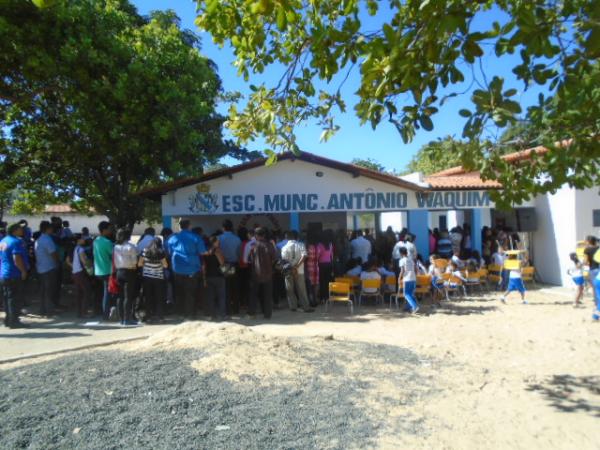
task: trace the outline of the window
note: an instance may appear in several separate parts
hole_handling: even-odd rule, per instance
[[[600,227],[600,209],[595,209],[597,210],[593,210],[593,226],[596,227]]]

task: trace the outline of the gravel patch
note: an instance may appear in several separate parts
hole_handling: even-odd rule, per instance
[[[323,339],[277,339],[238,330],[219,330],[191,348],[167,347],[131,350],[98,350],[0,371],[0,449],[222,449],[236,448],[253,449],[339,449],[377,447],[380,438],[426,432],[425,418],[410,407],[424,397],[434,395],[433,380],[436,364],[400,347]]]

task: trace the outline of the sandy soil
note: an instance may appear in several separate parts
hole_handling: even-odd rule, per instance
[[[231,383],[284,384],[302,377],[319,377],[325,382],[329,374],[310,373],[316,366],[305,362],[322,356],[324,352],[340,352],[339,364],[350,377],[363,376],[370,386],[358,395],[361,409],[385,417],[374,448],[447,449],[535,449],[600,449],[600,324],[591,322],[591,301],[586,299],[586,309],[574,309],[567,297],[540,291],[528,292],[529,305],[522,305],[516,295],[504,305],[492,294],[453,301],[434,311],[424,308],[424,315],[412,316],[369,307],[350,317],[345,306],[336,305],[330,314],[278,313],[271,322],[244,322],[237,324],[186,323],[156,334],[147,341],[120,346],[121,350],[136,352],[198,348],[206,350],[205,356],[190,362],[192,368],[203,374],[215,372]],[[407,361],[382,360],[374,366],[373,360],[349,353],[347,344],[354,342],[364,353],[380,344],[407,349],[417,355],[413,363],[423,384],[395,382],[398,372]],[[398,432],[397,422],[408,420],[419,424],[417,433]]]

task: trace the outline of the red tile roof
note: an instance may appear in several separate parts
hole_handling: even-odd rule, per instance
[[[502,156],[502,159],[510,163],[514,163],[531,159],[532,154],[541,155],[548,153],[551,150],[546,147],[542,146],[536,146],[528,149],[512,153]],[[430,177],[449,176],[459,175],[469,173],[461,166],[458,166],[443,170],[430,175]],[[571,139],[558,142],[557,141],[554,146],[563,148],[569,146],[572,141]]]
[[[498,182],[494,180],[482,180],[479,172],[472,172],[456,175],[425,177],[425,181],[430,185],[430,189],[435,190],[476,190],[501,189],[502,185]]]

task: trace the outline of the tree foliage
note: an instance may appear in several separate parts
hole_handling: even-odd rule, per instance
[[[469,144],[455,139],[449,136],[442,139],[430,142],[422,146],[412,158],[406,168],[406,172],[410,173],[415,172],[420,172],[427,175],[447,169],[461,164],[460,157],[460,152],[459,148]]]
[[[479,169],[484,177],[496,178],[513,188],[502,195],[505,202],[519,202],[533,194],[551,191],[566,183],[579,188],[600,184],[600,144],[597,138],[600,128],[600,2],[593,0],[488,0],[468,2],[460,0],[416,0],[379,2],[374,0],[230,0],[199,0],[198,26],[211,33],[215,43],[232,45],[238,73],[246,79],[283,65],[284,73],[275,85],[255,84],[243,109],[231,107],[229,126],[240,142],[248,142],[263,134],[272,147],[298,151],[293,129],[302,121],[316,118],[323,129],[322,139],[327,139],[338,130],[334,116],[346,108],[341,89],[353,71],[358,71],[360,80],[355,92],[359,99],[354,109],[361,122],[376,128],[384,119],[395,125],[404,141],[408,143],[419,129],[433,130],[437,114],[450,98],[469,92],[472,106],[459,111],[464,123],[462,138],[474,144],[458,148],[458,155],[463,166]],[[504,163],[489,128],[503,128],[520,120],[526,121],[539,138],[539,143],[553,148],[556,141],[573,137],[569,150],[557,149],[527,165],[513,166]],[[514,61],[512,70],[519,85],[507,85],[508,80],[484,70],[485,60]],[[533,86],[542,87],[548,95],[540,95],[538,103],[524,111],[517,99],[517,87],[527,89]]]
[[[181,29],[179,20],[173,12],[157,12],[143,18],[127,0],[101,0],[39,1],[41,8],[28,1],[8,0],[0,4],[0,122],[2,137],[0,144],[0,173],[17,177],[22,188],[36,198],[55,196],[73,199],[75,206],[85,209],[93,208],[120,225],[131,225],[142,217],[144,206],[136,191],[150,184],[182,176],[197,175],[205,164],[213,163],[226,154],[244,158],[246,153],[231,142],[224,141],[222,135],[223,118],[214,111],[222,88],[214,64],[200,54],[198,37],[194,33]]]
[[[351,165],[352,164],[378,172],[385,173],[387,169],[382,164],[375,160],[371,158],[362,159],[356,158],[351,161]]]

